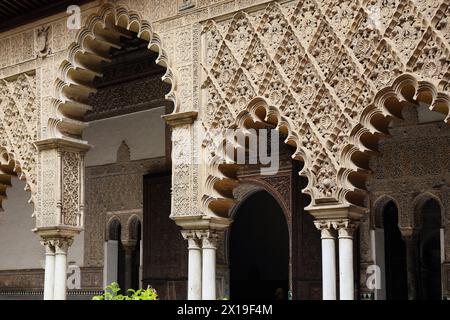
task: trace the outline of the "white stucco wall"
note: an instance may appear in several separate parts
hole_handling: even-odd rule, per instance
[[[92,148],[86,155],[86,166],[95,166],[116,163],[117,151],[123,140],[130,147],[130,160],[140,160],[165,156],[165,124],[161,117],[165,112],[165,107],[154,109],[116,117],[90,122],[83,135],[84,140],[88,141]]]
[[[82,232],[74,238],[74,241],[72,245],[69,250],[68,259],[68,263],[78,265],[76,266],[83,267],[84,265],[84,232]]]
[[[34,234],[31,230],[35,227],[35,219],[31,217],[33,212],[33,205],[28,203],[30,196],[29,192],[24,191],[25,183],[14,177],[12,180],[12,187],[7,189],[7,198],[3,204],[5,211],[0,213],[0,270],[28,269],[41,268],[41,262],[44,258],[44,250],[39,241],[39,237]]]
[[[8,198],[4,202],[4,212],[0,212],[0,270],[38,269],[43,267],[44,253],[44,248],[40,245],[39,238],[31,230],[35,228],[35,219],[31,217],[33,212],[33,205],[28,203],[30,197],[30,193],[24,190],[25,186],[25,182],[21,181],[17,178],[13,176],[12,183],[12,187],[7,189]],[[82,266],[83,235],[76,237],[69,257],[69,261],[73,261]]]

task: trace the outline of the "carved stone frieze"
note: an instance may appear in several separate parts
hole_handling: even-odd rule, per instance
[[[44,269],[32,269],[30,270],[16,270],[0,271],[0,296],[18,294],[16,295],[26,296],[30,295],[33,290],[42,290],[44,283]],[[81,267],[81,290],[102,290],[102,278],[103,268],[99,268]],[[87,293],[86,298],[90,299],[94,294],[88,295]],[[74,290],[68,293],[71,294],[76,294]]]

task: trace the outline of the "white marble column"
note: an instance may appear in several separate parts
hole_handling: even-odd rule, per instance
[[[202,258],[203,262],[202,267],[202,300],[216,300],[216,254],[218,235],[213,231],[203,231],[198,234],[202,241]]]
[[[378,283],[376,283],[375,296],[375,300],[386,300],[386,277],[385,254],[384,229],[376,229],[370,231],[371,237],[372,258],[375,265],[379,267],[380,274],[376,279],[381,281]]]
[[[44,290],[44,300],[53,300],[54,296],[54,281],[55,259],[55,249],[51,241],[41,241],[41,243],[45,248],[45,267]]]
[[[105,259],[104,260],[103,285],[103,288],[105,288],[112,283],[118,281],[117,277],[118,273],[118,255],[119,241],[115,240],[109,240],[105,242],[104,255]]]
[[[315,226],[321,231],[322,247],[322,278],[323,300],[336,300],[336,263],[335,238],[335,233],[332,227],[331,222],[325,221],[316,221]]]
[[[188,241],[188,249],[189,253],[188,260],[188,300],[202,300],[202,263],[201,240],[197,236],[196,232],[188,231],[182,231],[183,238]]]
[[[354,300],[354,281],[353,238],[353,233],[355,226],[350,220],[345,219],[334,222],[334,227],[338,230],[339,242],[339,273],[340,281],[339,279],[340,289],[340,300]]]
[[[71,245],[73,241],[72,239],[65,238],[59,239],[53,241],[55,249],[55,258],[54,281],[54,300],[66,300],[67,294],[67,257],[68,249]]]

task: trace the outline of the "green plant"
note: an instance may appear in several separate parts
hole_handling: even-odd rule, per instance
[[[114,282],[107,286],[107,287],[102,295],[93,297],[92,300],[158,300],[158,296],[156,290],[149,286],[146,290],[141,289],[137,290],[130,289],[126,292],[132,293],[129,295],[123,295],[118,293],[122,290],[121,289],[118,283]]]

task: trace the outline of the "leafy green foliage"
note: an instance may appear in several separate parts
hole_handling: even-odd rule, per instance
[[[103,295],[93,297],[92,300],[158,300],[158,296],[156,290],[150,287],[145,290],[141,289],[137,290],[129,289],[128,291],[129,295],[125,295],[119,294],[121,289],[118,283],[114,282],[108,285]]]

